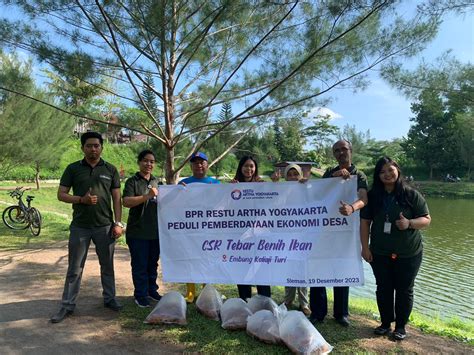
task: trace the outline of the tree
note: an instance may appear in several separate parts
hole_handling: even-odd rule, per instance
[[[474,166],[474,119],[471,113],[460,114],[456,115],[455,120],[456,127],[455,138],[456,143],[460,157],[466,168],[466,177],[469,181],[471,178],[472,170]]]
[[[45,167],[54,167],[58,165],[60,156],[63,151],[63,147],[66,140],[71,134],[74,121],[64,114],[60,114],[54,109],[37,102],[24,98],[12,97],[6,104],[2,113],[0,113],[0,149],[2,158],[17,164],[32,165],[35,170],[35,174],[34,178],[38,189],[40,188],[39,181],[41,169]],[[38,97],[42,97],[42,94],[37,93]]]
[[[232,126],[229,126],[213,139],[207,142],[204,148],[209,155],[213,159],[218,158],[222,153],[226,151],[229,147],[235,140],[235,135],[239,133],[235,131]],[[220,157],[222,158],[220,159],[213,160],[212,165],[210,166],[218,177],[225,168],[231,168],[232,162],[231,164],[232,157],[227,158]],[[224,122],[228,120],[233,116],[232,111],[232,106],[230,103],[224,102],[221,107],[221,111],[218,117],[219,121]]]
[[[396,161],[399,165],[403,167],[407,165],[408,161],[406,153],[403,148],[404,140],[402,139],[394,139],[390,141],[384,141],[386,140],[379,141],[373,140],[368,142],[366,150],[368,154],[371,159],[370,165],[374,167],[376,163],[382,156],[387,156],[391,158]]]
[[[235,122],[246,120],[255,124],[255,119],[270,119],[275,112],[284,111],[289,115],[308,105],[314,106],[316,99],[340,84],[362,89],[366,84],[364,73],[395,55],[398,60],[415,55],[437,32],[440,12],[431,13],[422,7],[412,18],[404,18],[398,11],[398,2],[378,0],[367,1],[283,2],[231,0],[191,1],[170,0],[118,1],[19,1],[3,0],[4,5],[13,5],[28,19],[21,21],[4,19],[1,23],[0,38],[3,42],[26,49],[51,66],[64,68],[79,80],[112,76],[121,81],[122,91],[113,94],[125,100],[134,101],[135,95],[147,112],[147,120],[132,128],[145,132],[165,146],[166,179],[170,183],[175,182],[192,152],[199,149]],[[240,109],[227,121],[219,121],[217,109],[225,101]],[[140,89],[144,85],[155,94],[160,109],[159,118],[148,105]],[[175,162],[180,146],[189,146],[183,158]],[[147,86],[147,74],[153,76],[156,87]],[[428,9],[434,8],[427,0]],[[12,90],[2,85],[3,90]]]
[[[308,152],[306,160],[313,161],[319,164],[330,164],[333,160],[332,149],[330,149],[333,143],[333,137],[338,135],[339,131],[338,127],[330,123],[331,116],[318,115],[313,118],[314,124],[303,130],[303,133],[306,138],[310,138],[312,145],[315,149],[309,152]]]
[[[446,111],[441,97],[436,93],[430,90],[426,90],[420,95],[419,100],[411,105],[412,111],[417,115],[410,120],[414,122],[409,131],[407,139],[404,145],[407,154],[413,158],[418,164],[428,167],[430,172],[430,179],[433,178],[434,169],[443,167],[448,170],[455,167],[459,162],[454,139],[454,123],[451,116]]]
[[[1,85],[11,88],[16,91],[23,92],[29,92],[33,85],[33,81],[31,77],[31,61],[20,61],[16,53],[4,53],[0,48],[0,81]],[[0,109],[11,95],[8,91],[0,91]]]
[[[300,161],[303,157],[303,149],[305,142],[305,138],[303,132],[303,128],[302,119],[298,117],[283,118],[279,118],[275,119],[274,127],[275,137],[275,146],[279,154],[280,160],[287,161]]]
[[[367,130],[365,133],[357,130],[355,126],[345,125],[339,133],[339,139],[344,139],[350,142],[353,150],[352,159],[355,165],[369,165],[371,160],[368,148],[374,141],[370,135],[370,130]]]
[[[417,158],[419,163],[425,164],[430,170],[430,177],[433,178],[433,169],[440,168],[451,173],[462,167],[466,169],[468,178],[470,178],[473,153],[472,134],[474,99],[474,65],[462,63],[452,57],[449,53],[445,53],[432,65],[423,62],[419,67],[412,71],[405,70],[400,66],[394,66],[385,73],[387,81],[410,98],[415,98],[419,101],[412,105],[412,111],[418,115],[412,120],[416,123],[410,130],[409,136],[405,146],[410,155]],[[415,131],[422,129],[424,133]]]

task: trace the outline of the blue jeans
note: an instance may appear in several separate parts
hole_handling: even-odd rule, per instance
[[[127,245],[128,245],[131,257],[131,262],[132,276],[134,287],[134,294],[135,298],[144,298],[158,290],[157,279],[158,274],[157,270],[160,251],[159,243],[159,239],[150,240],[146,240],[127,238]]]

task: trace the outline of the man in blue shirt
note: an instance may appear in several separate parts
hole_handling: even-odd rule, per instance
[[[207,176],[208,166],[208,159],[207,155],[201,152],[196,152],[198,153],[193,153],[190,160],[191,168],[193,175],[190,177],[181,180],[180,183],[184,185],[192,183],[219,184],[221,182],[214,178]],[[196,294],[195,287],[195,283],[187,283],[186,301],[189,303],[193,302]]]
[[[207,176],[208,166],[208,159],[207,155],[201,152],[193,153],[190,160],[191,168],[193,175],[180,181],[180,184],[198,183],[213,184],[218,184],[221,182],[218,180]]]

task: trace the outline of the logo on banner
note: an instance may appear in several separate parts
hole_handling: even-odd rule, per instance
[[[256,191],[252,189],[244,189],[241,191],[236,189],[231,192],[231,195],[234,200],[238,200],[242,198],[245,200],[248,199],[271,199],[274,197],[279,195],[279,193],[274,191],[272,192],[262,192]]]
[[[231,192],[231,196],[233,200],[239,200],[241,198],[242,194],[242,192],[240,190],[236,189]]]

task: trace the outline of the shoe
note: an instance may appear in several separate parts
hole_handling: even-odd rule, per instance
[[[186,291],[186,295],[185,299],[187,303],[193,303],[196,293],[195,283],[187,283],[186,286],[187,290]]]
[[[382,336],[388,334],[391,330],[390,326],[386,327],[384,325],[380,325],[380,326],[374,329],[374,334],[380,336]]]
[[[72,314],[73,314],[73,310],[69,310],[63,307],[61,307],[57,314],[53,315],[50,319],[51,322],[53,323],[57,323],[61,322],[67,317]]]
[[[324,322],[324,318],[320,318],[312,317],[310,315],[309,320],[313,325],[320,324]]]
[[[186,302],[189,303],[193,303],[194,301],[194,294],[192,292],[188,292],[186,297],[185,298]]]
[[[308,317],[311,315],[311,310],[307,307],[300,307],[300,309],[304,314],[307,318]]]
[[[148,296],[148,298],[152,299],[154,301],[158,302],[163,297],[156,291],[152,292],[150,292]]]
[[[121,310],[124,307],[121,304],[116,301],[116,299],[113,299],[107,302],[104,302],[104,307],[108,308],[112,310],[117,311]]]
[[[336,318],[336,322],[340,324],[340,325],[344,327],[348,327],[350,324],[349,320],[348,320],[347,316],[344,316],[340,318]]]
[[[141,298],[135,298],[135,300],[134,300],[137,306],[141,308],[146,308],[150,307],[150,304],[147,298],[143,297],[139,297]]]
[[[394,340],[400,341],[405,339],[406,337],[406,332],[404,328],[396,328],[394,332],[392,334]]]

